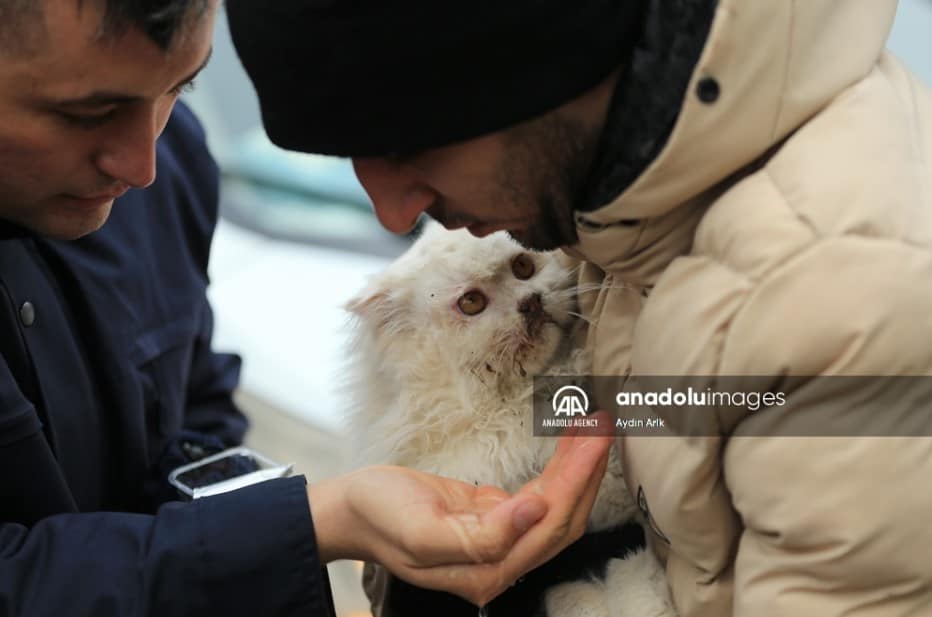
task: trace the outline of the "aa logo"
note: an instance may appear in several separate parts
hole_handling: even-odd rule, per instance
[[[573,385],[567,385],[558,389],[553,398],[552,405],[553,411],[555,416],[562,416],[571,417],[579,415],[586,416],[588,411],[589,405],[588,397],[582,389]]]

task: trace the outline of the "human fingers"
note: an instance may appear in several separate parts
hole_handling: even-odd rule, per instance
[[[546,514],[547,504],[540,496],[530,494],[511,497],[499,489],[492,487],[481,487],[475,490],[474,497],[462,502],[461,487],[455,486],[453,502],[445,505],[450,510],[436,510],[425,520],[418,520],[414,526],[420,532],[394,546],[392,550],[380,550],[379,561],[396,575],[414,585],[453,593],[472,602],[480,602],[503,589],[507,581],[502,573],[501,558],[509,552],[518,537]]]
[[[540,536],[537,545],[547,542],[548,537],[553,539],[554,550],[539,556],[534,565],[542,563],[568,543],[564,539],[577,539],[584,529],[607,465],[607,452],[611,445],[611,439],[604,437],[578,437],[576,433],[570,433],[561,438],[556,452],[539,478],[522,488],[512,499],[505,501],[486,515],[482,525],[471,531],[467,528],[475,522],[471,519],[453,519],[458,524],[465,524],[460,533],[469,536],[479,551],[473,553],[475,563],[485,563],[503,559],[521,534],[536,524],[549,512],[541,525],[546,529],[534,531],[536,536]],[[595,415],[603,425],[608,415],[603,412]],[[540,497],[539,501],[521,502],[533,496]]]
[[[600,457],[594,471],[590,474],[581,498],[576,503],[569,511],[571,517],[568,534],[570,538],[568,544],[579,538],[585,531],[591,511],[598,496],[608,464],[608,453],[606,450]],[[548,557],[531,567],[536,567],[548,559]],[[612,442],[609,440],[609,450]]]
[[[514,578],[544,561],[581,535],[603,476],[611,442],[609,438],[577,437],[570,435],[561,439],[554,455],[539,478],[525,486],[513,498],[503,499],[505,492],[493,487],[472,487],[459,482],[431,476],[425,480],[438,484],[438,492],[446,496],[444,509],[420,510],[425,517],[410,528],[416,530],[404,544],[410,565],[416,567],[496,562],[505,558],[522,535],[533,526],[534,541],[519,553],[519,558],[510,558],[508,566],[515,571]],[[595,415],[602,425],[608,416],[603,413]]]
[[[477,606],[482,606],[508,586],[502,572],[501,562],[482,564],[458,564],[419,569],[404,569],[392,571],[395,575],[411,584],[425,588],[448,592],[458,596]]]
[[[521,548],[524,539],[520,535],[521,529],[530,528],[525,537],[547,524],[540,520],[547,505],[544,500],[528,501],[533,495],[517,495],[488,513],[484,521],[485,533],[476,529],[472,534],[463,529],[464,544],[474,547],[472,555],[475,564],[453,563],[423,568],[408,568],[396,571],[397,575],[411,583],[423,587],[442,590],[459,596],[479,606],[484,605],[507,589],[521,575],[547,560],[582,533],[588,514],[598,490],[598,479],[580,495],[580,509],[585,511],[579,519],[574,519],[564,528],[557,524],[559,531],[537,533],[541,537]],[[604,463],[600,471],[597,465],[593,475],[600,479],[604,469]],[[513,542],[511,530],[517,530],[519,536]],[[579,455],[570,453],[571,459]]]
[[[612,444],[612,439],[605,433],[581,435],[578,430],[567,431],[560,439],[555,452],[548,462],[540,476],[524,485],[519,492],[548,493],[548,501],[555,500],[567,506],[572,505],[573,499],[581,497],[596,476],[600,479],[604,473],[597,473],[597,466],[607,462],[607,453]],[[599,412],[590,417],[596,418],[600,426],[609,425],[610,415],[604,412]]]
[[[593,506],[597,498],[599,490],[607,468],[610,450],[614,442],[612,435],[614,431],[614,427],[611,416],[604,412],[599,412],[593,416],[598,420],[597,429],[591,432],[587,428],[587,435],[600,438],[597,442],[599,453],[595,469],[591,472],[587,472],[589,460],[582,460],[583,467],[574,470],[571,462],[566,468],[571,470],[570,473],[588,474],[588,479],[581,498],[571,510],[571,519],[570,526],[573,539],[578,538],[584,531]]]
[[[611,439],[603,437],[575,437],[562,442],[541,477],[522,490],[541,495],[549,505],[548,515],[517,541],[502,563],[502,576],[506,586],[528,571],[547,561],[582,535],[606,469]]]
[[[434,509],[430,511],[421,512],[419,516],[411,519],[413,533],[403,536],[401,546],[406,555],[405,563],[412,567],[432,567],[450,565],[495,563],[503,559],[521,535],[546,515],[548,505],[544,499],[535,495],[527,494],[495,503],[496,497],[467,504],[459,504],[455,510]]]
[[[484,523],[486,532],[492,534],[485,537],[485,548],[473,553],[473,564],[454,563],[424,568],[414,568],[395,571],[397,575],[411,583],[426,588],[443,590],[457,595],[478,606],[484,605],[503,592],[521,575],[547,560],[569,542],[559,542],[552,552],[543,552],[554,542],[546,534],[523,549],[518,549],[523,541],[520,535],[521,529],[530,528],[529,534],[533,532],[535,524],[539,527],[546,523],[539,522],[547,504],[543,499],[536,501],[526,501],[530,496],[517,495],[489,513]],[[581,496],[581,508],[589,513],[599,485],[596,481],[594,492],[590,486]],[[586,513],[578,530],[578,522],[571,523],[569,534],[561,531],[556,533],[561,539],[578,537],[585,527]],[[475,546],[483,546],[482,533],[477,531],[468,542]],[[512,528],[519,533],[517,540],[513,541],[508,532]],[[503,530],[507,531],[501,536],[494,535]],[[496,560],[499,555],[504,559]]]

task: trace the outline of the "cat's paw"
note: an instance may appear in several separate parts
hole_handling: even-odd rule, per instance
[[[604,586],[599,581],[581,580],[556,585],[545,592],[545,605],[547,617],[611,617],[606,602],[606,595]]]
[[[650,549],[643,549],[630,554],[622,559],[611,559],[607,566],[605,581],[605,593],[611,617],[676,617],[676,613],[670,594],[664,569]]]

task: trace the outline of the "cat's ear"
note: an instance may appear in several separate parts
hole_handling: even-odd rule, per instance
[[[364,317],[373,313],[384,309],[391,299],[388,290],[369,286],[359,294],[352,298],[343,305],[344,309],[360,317]]]
[[[358,318],[381,328],[398,316],[402,305],[397,286],[389,278],[382,276],[373,280],[358,294],[344,304],[344,309],[353,314]]]

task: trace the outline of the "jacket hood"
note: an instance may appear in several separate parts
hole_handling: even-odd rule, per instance
[[[754,162],[824,107],[844,89],[863,78],[876,63],[884,47],[896,10],[896,0],[655,0],[650,3],[645,30],[630,62],[619,78],[591,180],[587,203],[577,217],[588,229],[662,215],[705,192]]]

